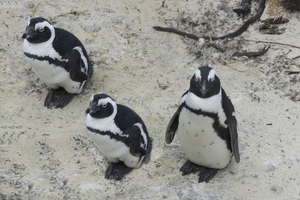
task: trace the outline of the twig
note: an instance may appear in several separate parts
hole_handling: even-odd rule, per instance
[[[54,18],[64,16],[70,14],[76,15],[85,14],[83,13],[87,12],[87,10],[83,11],[75,11],[71,10],[70,12],[64,13],[51,17],[48,18]]]
[[[232,68],[237,71],[240,72],[245,72],[249,70],[239,70],[231,65],[229,62],[224,59],[224,57],[222,57],[222,60]]]
[[[289,19],[285,18],[282,16],[278,17],[280,18],[269,18],[265,20],[261,21],[268,24],[281,24],[288,23],[289,21]]]
[[[173,28],[169,28],[157,26],[153,26],[154,29],[158,31],[169,32],[177,34],[183,36],[185,36],[191,39],[198,40],[199,38],[198,36],[187,33]]]
[[[223,47],[220,45],[218,45],[214,43],[209,43],[207,44],[222,52],[223,53],[229,48],[227,47]]]
[[[285,72],[287,75],[300,74],[300,71],[285,71]]]
[[[40,1],[35,7],[32,13],[32,17],[34,17],[34,14],[41,3],[44,2],[52,6],[58,6],[53,4],[52,4],[47,1]]]
[[[228,61],[225,60],[224,56],[225,54],[221,57],[222,59],[222,60],[232,68],[237,71],[240,72],[245,72],[249,70],[239,70],[231,65]],[[225,53],[229,50],[231,48],[227,48],[226,52]]]
[[[293,58],[291,59],[294,60],[300,58],[300,56],[297,56]]]
[[[247,56],[248,58],[253,57],[255,57],[260,56],[264,54],[269,50],[270,46],[268,47],[264,47],[261,51],[255,52],[237,52],[233,53],[232,57],[233,56],[241,57],[243,56]]]
[[[289,44],[282,43],[276,42],[263,41],[257,40],[259,41],[255,40],[251,40],[245,39],[245,41],[249,41],[259,43],[266,43],[270,44],[283,45],[290,46],[291,47],[300,49],[300,47],[298,46],[293,45]]]
[[[221,39],[222,40],[228,38],[233,38],[238,36],[247,30],[249,26],[261,17],[265,8],[266,0],[262,0],[259,6],[259,9],[256,15],[252,17],[247,21],[246,21],[242,27],[241,27],[236,31],[228,34],[224,36],[218,37],[213,37],[209,38],[208,36],[204,36],[198,37],[198,36],[183,32],[174,28],[169,28],[157,26],[154,26],[153,28],[159,31],[169,32],[177,34],[183,36],[185,36],[192,39],[197,40],[200,38],[203,38],[207,40],[209,39],[213,40],[217,40]]]

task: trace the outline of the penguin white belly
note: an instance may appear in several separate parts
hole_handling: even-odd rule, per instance
[[[77,93],[77,94],[81,93],[84,84],[79,83],[81,82],[76,82],[71,79],[70,76],[69,72],[68,72],[64,69],[62,67],[58,67],[52,64],[49,64],[48,61],[42,61],[29,58],[26,57],[29,63],[32,67],[33,69],[40,79],[47,83],[47,84],[50,88],[57,89],[62,86],[68,93]]]
[[[212,118],[201,115],[197,115],[191,112],[185,108],[183,108],[180,113],[177,134],[180,142],[183,148],[185,153],[190,161],[196,164],[201,166],[210,168],[221,169],[227,166],[232,156],[232,154],[228,149],[225,141],[220,138],[217,134],[212,126],[214,121]]]
[[[124,144],[123,142],[113,139],[108,135],[104,135],[93,133],[95,132],[88,131],[89,134],[95,143],[100,152],[108,158],[111,162],[115,162],[116,163],[120,161],[124,162],[127,167],[135,168],[139,168],[142,162],[143,158],[142,156],[141,160],[139,157],[133,156],[130,152],[129,147]],[[121,133],[121,131],[115,124],[113,120],[113,118],[97,119],[92,118],[88,113],[86,121],[86,126],[102,131],[109,131],[113,133],[111,134],[116,134]]]
[[[89,133],[91,137],[94,141],[100,152],[104,154],[105,156],[113,158],[118,158],[120,161],[119,157],[123,156],[125,154],[129,151],[129,147],[128,147],[122,142],[118,141],[114,139],[111,139],[109,135],[104,135],[96,134],[92,132],[89,131]]]
[[[41,61],[43,60],[33,59],[26,56],[26,58],[33,69],[40,79],[47,83],[50,88],[57,89],[62,86],[68,93],[77,93],[77,94],[81,93],[84,83],[83,84],[74,81],[70,78],[70,74],[66,70],[61,67],[57,67],[56,65],[50,64],[47,60]],[[25,40],[24,39],[23,49],[24,53],[28,53],[34,55],[43,57],[44,56],[48,56],[54,59],[62,60],[61,56],[56,52],[52,46],[52,41],[48,41],[44,43],[32,44]],[[68,59],[64,59],[63,61],[68,62]],[[79,50],[81,49],[77,50],[82,54]],[[84,60],[86,63],[88,61]]]
[[[116,163],[120,161],[124,162],[127,167],[135,168],[139,168],[143,159],[141,159],[138,157],[134,156],[130,153],[129,148],[124,143],[110,138],[110,136],[106,135],[105,136],[98,134],[97,135],[94,133],[89,131],[90,136],[91,136],[100,152],[108,158],[111,162],[115,162]]]
[[[44,81],[49,84],[57,84],[63,81],[68,78],[69,78],[69,73],[62,68],[63,67],[58,67],[54,65],[48,63],[48,61],[42,61],[26,57],[29,63],[32,67],[35,72],[38,76],[40,78]]]

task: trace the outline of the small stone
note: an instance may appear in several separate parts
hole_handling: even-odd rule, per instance
[[[292,166],[294,163],[291,159],[288,159],[284,161],[284,164]]]
[[[22,185],[22,181],[20,180],[16,180],[14,184],[15,189],[16,188],[20,188]]]
[[[52,183],[52,184],[56,182],[57,180],[56,179],[56,175],[51,175],[50,179],[50,183]]]
[[[276,185],[272,187],[271,190],[272,191],[276,193],[276,194],[280,194],[284,191],[283,188],[284,187],[276,186]]]
[[[264,171],[268,172],[273,171],[275,170],[275,166],[273,164],[269,164],[268,166]]]
[[[26,5],[25,6],[25,7],[30,8],[34,8],[35,6],[35,4],[33,2],[29,1],[28,1]]]

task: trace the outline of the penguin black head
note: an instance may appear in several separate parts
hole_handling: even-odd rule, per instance
[[[97,95],[93,95],[91,100],[89,106],[86,111],[86,114],[90,114],[92,118],[105,118],[110,116],[114,113],[114,109],[116,109],[116,104],[113,99],[109,96],[105,94],[95,94]]]
[[[39,17],[37,18],[33,18],[29,20],[28,24],[24,33],[22,36],[22,38],[28,40],[28,42],[33,43],[40,43],[48,41],[54,33],[54,28],[49,21],[43,18]]]
[[[190,87],[189,91],[201,98],[208,98],[217,94],[220,92],[220,80],[214,69],[211,68],[207,66],[203,66],[205,67],[199,67],[195,72],[190,82]]]

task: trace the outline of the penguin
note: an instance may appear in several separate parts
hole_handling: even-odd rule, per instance
[[[108,179],[121,180],[123,177],[134,169],[140,167],[144,161],[148,158],[152,148],[152,144],[151,139],[148,134],[147,129],[143,121],[139,115],[131,109],[123,105],[116,103],[111,97],[103,93],[101,94],[97,94],[92,96],[89,106],[86,111],[87,116],[86,119],[86,126],[89,134],[95,143],[96,146],[103,155],[105,155],[110,163],[105,173],[105,178]]]
[[[197,68],[191,79],[189,90],[184,93],[179,102],[179,107],[171,119],[166,129],[165,140],[168,145],[172,142],[176,133],[183,150],[188,159],[180,169],[183,176],[191,173],[195,173],[199,171],[199,182],[208,182],[217,174],[218,170],[226,167],[233,156],[238,164],[240,160],[238,145],[237,120],[236,120],[234,107],[232,103],[221,86],[220,80],[215,70],[207,66]]]
[[[64,29],[56,28],[47,20],[41,17],[30,19],[22,37],[24,40],[23,47],[23,51],[27,60],[39,78],[45,82],[50,89],[50,90],[45,99],[44,105],[48,108],[54,107],[57,108],[63,108],[69,103],[76,94],[80,94],[92,75],[93,71],[92,65],[89,59],[86,51],[83,45],[77,37]]]

